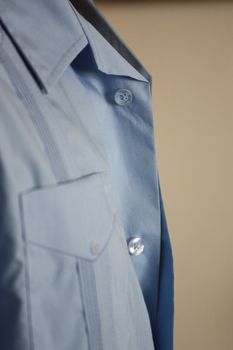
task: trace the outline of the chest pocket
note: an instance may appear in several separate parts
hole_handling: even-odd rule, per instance
[[[85,176],[78,180],[52,187],[40,189],[25,193],[22,198],[25,227],[25,237],[28,243],[33,243],[45,248],[50,249],[62,254],[71,255],[80,258],[91,260],[95,260],[103,251],[109,239],[113,229],[114,219],[114,215],[113,208],[109,200],[109,196],[107,188],[103,183],[102,173],[96,173]]]
[[[32,349],[55,350],[86,350],[91,348],[90,342],[99,342],[98,346],[93,348],[101,348],[100,324],[98,309],[98,301],[95,294],[95,281],[94,266],[107,248],[115,227],[115,208],[112,202],[111,194],[103,172],[89,174],[76,180],[52,186],[36,189],[21,193],[20,198],[22,222],[23,239],[25,250],[26,284],[28,307],[30,337]]]

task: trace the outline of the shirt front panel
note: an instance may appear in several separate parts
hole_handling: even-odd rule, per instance
[[[107,175],[103,179],[109,186],[114,205],[117,211],[118,225],[106,252],[95,266],[96,281],[98,302],[101,307],[99,312],[102,328],[100,333],[104,334],[104,349],[108,350],[114,338],[116,349],[152,349],[151,330],[155,338],[159,281],[160,239],[161,235],[160,214],[160,200],[151,98],[151,86],[114,49],[110,48],[102,37],[82,20],[85,35],[81,36],[82,42],[77,51],[81,51],[67,68],[60,72],[56,85],[50,87],[49,94],[43,95],[24,64],[12,46],[4,39],[4,48],[12,58],[28,90],[22,98],[32,95],[37,107],[30,101],[25,109],[20,96],[14,95],[15,73],[9,68],[7,77],[5,68],[1,68],[1,81],[6,88],[2,97],[1,110],[6,119],[2,121],[1,149],[5,150],[2,159],[2,166],[9,180],[4,189],[9,200],[14,199],[18,193],[34,188],[42,188],[57,185],[57,181],[78,184],[77,180],[94,173],[102,172]],[[29,114],[35,116],[37,121],[42,115],[46,122],[47,139],[53,139],[57,150],[45,149],[38,136],[40,132],[33,127]],[[137,256],[129,255],[128,242],[133,237],[141,237],[145,250]],[[88,338],[82,320],[80,324],[80,334],[84,343],[79,347],[86,350]],[[14,205],[9,213],[13,218],[11,232],[20,227]],[[120,102],[118,93],[123,90],[129,91],[131,101],[124,104]],[[58,179],[53,176],[57,173],[56,161],[61,158],[64,165],[64,171]],[[71,309],[72,301],[78,311],[84,307],[78,303],[74,293],[66,307]],[[20,239],[16,242],[13,236],[15,248],[22,266],[20,251]],[[23,299],[22,293],[15,284],[11,291]],[[77,286],[71,284],[73,279],[70,272],[69,290],[75,291]],[[52,172],[47,159],[47,153],[51,154],[50,158],[54,164]],[[46,337],[39,336],[42,347],[47,346]],[[63,305],[67,293],[63,290],[62,299],[58,303]],[[129,338],[123,332],[128,320]],[[64,215],[71,220],[71,214],[67,212],[64,205]],[[72,337],[72,331],[62,338],[67,339]],[[37,256],[37,250],[31,250],[31,256]],[[12,142],[21,146],[12,149]],[[12,174],[18,172],[17,182]],[[37,258],[43,259],[47,255],[41,254]],[[103,218],[107,218],[107,212],[102,212]],[[73,338],[72,350],[77,340]],[[65,193],[60,189],[54,193]],[[9,231],[9,227],[5,227],[3,231]],[[129,280],[125,285],[123,278]],[[41,282],[45,281],[42,273]],[[9,77],[14,81],[12,86]],[[26,322],[21,318],[21,324]],[[118,244],[121,239],[122,247]],[[13,263],[16,256],[12,256]],[[51,343],[50,349],[55,345]],[[108,268],[105,261],[109,262]]]
[[[151,323],[155,326],[155,321],[158,285],[158,278],[160,254],[160,236],[161,232],[160,221],[160,209],[158,189],[157,166],[154,139],[153,117],[152,113],[150,92],[148,84],[131,78],[114,75],[109,75],[101,72],[93,66],[86,66],[81,62],[86,62],[91,55],[90,48],[86,47],[80,55],[78,59],[73,61],[61,83],[76,111],[80,108],[76,96],[76,91],[80,91],[75,86],[81,80],[83,88],[88,92],[88,104],[92,106],[92,113],[98,122],[107,156],[107,162],[110,174],[116,194],[125,234],[125,239],[128,244],[132,237],[140,237],[145,250],[138,256],[131,255],[131,260],[137,275],[151,319]],[[116,102],[117,92],[126,89],[132,93],[132,103],[121,105]],[[71,83],[73,88],[69,87]]]

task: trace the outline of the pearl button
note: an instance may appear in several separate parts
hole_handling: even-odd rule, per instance
[[[114,99],[116,104],[120,105],[124,105],[128,104],[132,102],[132,98],[133,96],[131,91],[127,89],[119,89],[115,92]]]
[[[144,249],[144,245],[142,244],[141,239],[140,237],[133,237],[135,238],[131,238],[128,243],[128,249],[130,254],[133,255],[138,255],[142,253]]]

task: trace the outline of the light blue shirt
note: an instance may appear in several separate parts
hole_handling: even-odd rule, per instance
[[[23,1],[11,0],[7,2],[0,0],[1,29],[0,36],[0,196],[1,204],[0,241],[0,348],[16,350],[94,350],[173,350],[174,287],[173,257],[159,181],[151,94],[152,79],[149,73],[110,27],[93,3],[86,0],[76,1],[53,0]]]

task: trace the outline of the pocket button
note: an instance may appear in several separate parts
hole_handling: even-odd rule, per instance
[[[99,255],[101,250],[100,243],[97,241],[93,240],[90,244],[90,250],[93,255]]]

